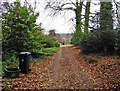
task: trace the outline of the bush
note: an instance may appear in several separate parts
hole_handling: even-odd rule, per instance
[[[18,69],[19,63],[18,59],[16,55],[18,55],[18,53],[12,50],[11,52],[10,50],[9,58],[7,60],[3,61],[2,62],[2,68],[3,70],[7,68],[12,68],[17,67]]]
[[[47,55],[51,55],[59,48],[55,47],[51,47],[53,48],[44,48],[42,51],[43,54]]]
[[[115,47],[117,47],[118,51],[120,47],[118,43],[117,46],[115,46],[116,42],[116,37],[118,33],[115,33],[117,32],[113,30],[109,31],[111,30],[107,31],[97,31],[90,33],[87,35],[86,35],[80,39],[80,46],[81,50],[85,53],[105,53],[112,54],[116,52]],[[120,37],[117,39],[120,40]]]
[[[88,53],[99,50],[101,49],[102,51],[100,44],[101,42],[100,37],[100,33],[94,33],[96,34],[89,33],[91,34],[86,35],[80,39],[80,45],[81,49],[84,53]]]
[[[32,30],[28,32],[29,36],[27,39],[28,40],[24,42],[24,51],[31,51],[32,52],[34,50],[40,50],[42,47],[41,40],[43,40],[44,34],[42,34],[41,30],[38,28],[33,28]],[[22,51],[23,51],[23,50],[22,49]]]
[[[60,45],[55,39],[49,36],[45,36],[43,40],[42,39],[41,44],[43,44],[43,47],[46,48],[55,47],[59,47]]]
[[[120,30],[118,30],[116,34],[117,34],[116,43],[116,50],[117,54],[119,54],[120,56]]]
[[[39,55],[39,53],[42,53],[42,49],[44,49],[45,44],[48,47],[58,47],[60,46],[58,42],[57,42],[52,38],[45,36],[42,32],[42,27],[35,24],[36,20],[38,16],[38,13],[33,13],[32,10],[33,10],[31,6],[30,5],[28,9],[26,6],[21,6],[20,2],[12,3],[10,4],[5,2],[4,4],[3,2],[3,7],[5,8],[7,12],[2,14],[2,35],[1,34],[0,32],[0,37],[2,36],[2,63],[1,62],[0,64],[2,64],[2,68],[4,70],[5,68],[12,67],[18,67],[19,62],[17,58],[18,53],[22,51],[28,51]],[[54,51],[48,50],[48,52],[52,53]],[[46,50],[45,54],[47,52]]]
[[[73,36],[72,35],[71,43],[76,46],[79,46],[80,45],[80,41],[79,43],[80,39],[81,38],[85,36],[85,33],[78,31],[80,32],[76,31],[78,32],[75,32]]]
[[[25,51],[28,51],[37,53],[41,53],[44,48],[59,47],[60,46],[58,42],[53,38],[45,35],[37,28],[34,29],[29,32],[29,36],[30,36],[28,39],[28,40],[25,45],[26,46]]]

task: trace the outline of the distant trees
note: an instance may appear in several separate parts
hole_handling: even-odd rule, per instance
[[[27,5],[27,0],[26,1],[26,5],[25,3],[22,7],[19,2],[14,2],[14,4],[4,3],[3,5],[6,10],[7,11],[2,14],[2,19],[3,25],[2,23],[3,39],[3,48],[4,52],[6,52],[13,49],[19,51],[24,50],[27,48],[31,49],[38,48],[38,50],[41,46],[41,44],[44,44],[48,42],[42,41],[42,43],[39,39],[41,38],[42,40],[44,35],[41,32],[42,28],[37,26],[35,23],[37,18],[39,14],[34,11],[36,7],[36,2],[37,3],[35,0],[35,7],[33,8],[32,9],[31,5]],[[91,11],[90,13],[91,0],[86,1],[86,4],[84,3],[85,1],[83,0],[74,0],[76,1],[68,0],[69,1],[63,0],[48,0],[46,5],[46,9],[50,9],[52,13],[52,15],[55,15],[61,12],[65,12],[63,13],[70,11],[74,12],[75,16],[76,25],[74,34],[72,38],[72,43],[75,45],[79,45],[80,38],[84,37],[84,35],[87,35],[89,31],[89,25],[90,17]],[[113,13],[112,8],[113,10],[112,3],[113,2],[100,2],[100,12],[94,13],[96,16],[98,22],[99,30],[113,30]],[[50,35],[54,35],[55,33],[55,31],[54,30],[50,30]],[[83,14],[82,10],[85,10],[85,14]],[[15,41],[13,42],[11,44],[11,41]],[[50,44],[49,42],[48,44]],[[38,36],[39,35],[41,36]]]
[[[50,31],[49,29],[49,35],[51,36],[55,36],[55,29],[51,29]]]
[[[51,13],[52,11],[54,16],[55,15],[61,12],[73,11],[75,13],[76,25],[76,30],[77,30],[81,31],[81,27],[82,23],[81,24],[81,19],[82,13],[81,15],[82,11],[83,0],[77,0],[73,2],[72,0],[67,1],[65,0],[58,1],[58,0],[53,1],[55,0],[51,1],[51,0],[47,2],[46,8],[48,9],[48,8],[52,9]]]

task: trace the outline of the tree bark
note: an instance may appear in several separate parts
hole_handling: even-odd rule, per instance
[[[80,31],[81,33],[82,28],[81,30],[82,25],[81,20],[81,14],[82,16],[81,12],[82,14],[82,8],[83,2],[80,2],[79,4],[78,0],[76,0],[76,7],[75,11],[76,19],[76,31]]]
[[[90,10],[90,2],[86,2],[86,5],[85,16],[84,28],[84,32],[87,33],[88,33],[89,24],[89,20]]]

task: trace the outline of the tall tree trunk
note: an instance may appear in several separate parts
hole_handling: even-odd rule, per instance
[[[82,7],[83,3],[82,1],[80,2],[77,1],[79,0],[76,0],[76,7],[75,11],[76,19],[76,29],[74,35],[73,35],[71,40],[73,44],[78,46],[79,44],[79,40],[81,36],[82,32],[82,28],[81,30],[82,26],[81,17],[82,13],[81,15],[82,11]]]
[[[81,18],[82,8],[83,2],[80,2],[79,4],[78,0],[76,0],[76,8],[75,12],[76,18],[76,31],[80,31],[81,33],[81,25],[82,27]]]
[[[84,28],[84,32],[87,33],[88,33],[89,24],[89,20],[90,10],[90,1],[88,2],[87,0],[86,4],[85,17]]]
[[[110,2],[100,2],[101,6],[100,7],[100,29],[103,30],[112,30],[113,28],[113,18],[112,5],[112,1]]]

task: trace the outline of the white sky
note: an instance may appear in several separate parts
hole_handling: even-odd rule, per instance
[[[74,31],[74,27],[75,21],[70,21],[71,18],[75,18],[74,10],[73,12],[70,12],[66,13],[65,17],[60,16],[52,18],[48,16],[48,13],[50,12],[46,11],[47,12],[43,11],[42,7],[41,10],[41,11],[40,16],[37,21],[37,23],[42,22],[43,26],[46,30],[46,34],[50,29],[56,29],[56,32],[59,33],[70,33]],[[96,5],[91,4],[91,12],[98,11],[99,10],[99,6],[94,6]],[[44,4],[43,0],[41,0],[42,5],[44,5]],[[83,10],[83,14],[85,11],[86,10]],[[39,9],[41,8],[38,8],[38,11],[40,11]],[[40,7],[39,5],[38,7]]]
[[[52,19],[49,15],[48,17],[49,11],[45,11],[44,9],[45,5],[45,0],[37,0],[36,1],[40,2],[39,3],[38,5],[37,3],[37,7],[36,11],[40,12],[40,15],[37,20],[37,24],[42,23],[42,27],[45,29],[45,33],[49,33],[47,32],[51,29],[55,29],[57,33],[70,33],[74,31],[74,26],[72,26],[76,23],[72,21],[67,21],[70,20],[72,18],[76,17],[75,16],[74,12],[70,12],[66,13],[66,14],[65,16],[67,17],[58,16],[53,18]],[[96,6],[93,4],[91,4],[91,12],[98,11],[100,7],[97,5]],[[2,0],[2,2],[9,1],[7,2],[12,2],[16,0]],[[29,0],[29,4],[30,2],[33,6],[33,4],[35,0],[33,0]],[[91,0],[95,2],[93,3],[100,1],[98,0]],[[23,2],[25,1],[23,0],[17,0]],[[85,10],[82,11],[85,12]],[[120,0],[116,0],[119,1],[120,1]]]

